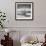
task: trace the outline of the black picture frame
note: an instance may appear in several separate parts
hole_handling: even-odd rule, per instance
[[[33,2],[15,2],[15,19],[18,20],[32,20],[33,18]]]

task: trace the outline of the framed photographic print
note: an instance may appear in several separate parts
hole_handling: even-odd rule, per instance
[[[32,2],[16,2],[15,5],[16,6],[15,13],[16,11],[15,15],[15,19],[32,19]]]

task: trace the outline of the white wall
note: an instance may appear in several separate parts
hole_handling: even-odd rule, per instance
[[[29,27],[27,28],[32,27],[39,27],[37,28],[41,27],[46,27],[46,7],[45,3],[46,5],[46,0],[0,0],[0,10],[4,11],[4,13],[5,11],[7,16],[8,22],[4,25],[7,27]],[[34,15],[33,16],[34,20],[28,20],[30,21],[26,20],[20,20],[22,21],[18,20],[19,21],[15,20],[15,2],[18,2],[16,1],[21,2],[22,1],[23,2],[27,2],[25,1],[29,2],[33,2],[33,9],[34,7],[33,12]],[[44,28],[42,28],[42,29],[43,29]],[[45,30],[46,30],[46,29],[45,28]]]
[[[0,0],[0,10],[4,11],[5,12],[6,12],[7,17],[9,21],[6,25],[6,27],[46,27],[46,7],[45,3],[46,5],[46,0]],[[18,2],[16,1],[21,2],[22,1],[23,2],[27,2],[25,1],[29,2],[33,2],[33,6],[34,10],[33,9],[34,15],[33,16],[34,20],[31,20],[27,21],[29,20],[22,21],[24,20],[19,21],[21,20],[17,21],[15,19],[15,2]]]
[[[20,34],[20,36],[28,33],[30,34],[31,31],[42,31],[46,31],[46,7],[45,3],[46,5],[46,0],[0,0],[0,10],[3,10],[1,11],[6,12],[6,14],[8,21],[5,25],[5,26],[9,28],[10,26],[10,30],[11,29],[15,31],[21,31]],[[22,20],[20,21],[21,20],[17,21],[15,19],[15,2],[22,2],[20,1],[24,2],[28,1],[26,2],[33,2],[33,9],[34,7],[33,12],[34,15],[33,16],[34,20],[28,20],[30,21],[26,20]],[[43,32],[45,33],[46,33],[46,32]],[[12,27],[14,28],[11,28]],[[25,31],[25,32],[24,33],[24,31]],[[38,32],[36,32],[36,33],[37,33]]]

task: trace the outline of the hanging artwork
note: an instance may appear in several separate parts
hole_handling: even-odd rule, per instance
[[[15,19],[32,19],[32,2],[16,2],[15,5],[16,9],[15,10],[16,14],[15,12]]]

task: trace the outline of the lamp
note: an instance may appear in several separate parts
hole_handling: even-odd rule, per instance
[[[5,29],[5,32],[8,33],[9,33],[9,29]]]
[[[6,31],[8,38],[9,36],[9,31],[10,33],[9,29],[5,29],[5,33]]]

